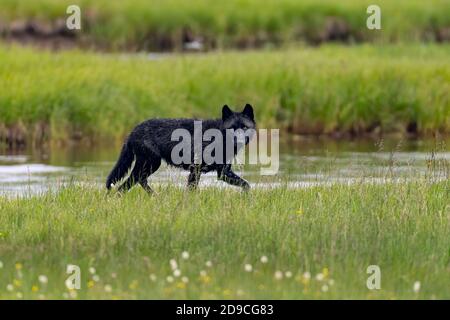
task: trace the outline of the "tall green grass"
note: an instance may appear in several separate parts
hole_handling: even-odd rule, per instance
[[[262,2],[257,0],[231,0],[225,1],[203,0],[130,0],[126,1],[94,0],[20,0],[2,0],[0,6],[0,19],[7,24],[15,20],[35,20],[46,23],[65,18],[67,5],[77,4],[81,7],[83,15],[83,30],[79,36],[88,42],[112,48],[159,49],[167,47],[181,48],[183,34],[187,29],[195,36],[203,38],[206,42],[218,47],[230,47],[252,45],[262,42],[280,43],[292,41],[316,41],[322,38],[331,17],[343,22],[352,38],[356,40],[383,41],[439,40],[439,33],[450,27],[450,2],[445,0],[422,1],[418,0],[380,0],[375,3],[382,9],[382,31],[371,31],[366,28],[367,7],[374,3],[369,0],[348,0],[344,1],[328,0],[323,1],[307,0],[271,0]]]
[[[289,128],[295,132],[316,134],[342,132],[361,134],[369,132],[403,132],[416,126],[419,133],[450,132],[450,46],[431,46],[407,45],[403,46],[375,46],[302,48],[271,52],[221,53],[198,55],[172,55],[168,56],[134,55],[104,55],[75,52],[48,53],[10,47],[0,47],[0,131],[6,136],[10,127],[24,132],[29,136],[42,136],[42,130],[46,131],[45,139],[66,141],[75,137],[88,137],[92,139],[122,139],[134,125],[145,119],[153,117],[218,117],[223,103],[239,109],[247,102],[254,105],[259,126]]]
[[[24,199],[0,198],[0,298],[58,299],[63,298],[252,298],[321,299],[325,298],[450,299],[449,231],[450,227],[449,182],[435,183],[423,179],[409,183],[391,183],[380,185],[363,183],[350,186],[339,185],[294,190],[290,189],[253,190],[247,195],[234,190],[209,188],[193,192],[168,186],[157,188],[159,194],[151,197],[138,188],[123,197],[106,197],[102,191],[88,187],[69,187],[54,194]],[[69,263],[81,266],[81,290],[71,294],[65,287],[66,267]],[[366,286],[368,265],[378,265],[381,270],[381,290],[370,291]],[[170,259],[176,260],[180,275],[171,268]],[[39,282],[39,275],[47,276],[49,283]],[[413,291],[415,282],[420,282],[420,290]],[[183,259],[183,251],[189,252],[189,259]]]

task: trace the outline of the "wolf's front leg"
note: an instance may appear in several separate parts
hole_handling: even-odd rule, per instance
[[[238,186],[242,187],[244,191],[248,191],[250,188],[250,186],[248,182],[234,173],[231,169],[231,164],[226,165],[222,167],[224,168],[218,170],[218,179],[226,182],[232,185]]]

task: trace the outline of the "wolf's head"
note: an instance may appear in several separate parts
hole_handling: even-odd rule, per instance
[[[253,107],[249,104],[246,104],[242,112],[233,112],[227,105],[223,105],[222,112],[223,130],[231,129],[238,133],[242,131],[245,135],[245,145],[249,142],[255,132],[256,127],[256,123],[254,117]]]
[[[242,112],[234,112],[226,105],[223,106],[222,111],[223,129],[233,129],[235,130],[240,129],[244,130],[251,129],[255,129],[256,125],[254,118],[253,108],[250,104],[246,104]]]

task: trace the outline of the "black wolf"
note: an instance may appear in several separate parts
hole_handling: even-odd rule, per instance
[[[234,173],[231,168],[231,161],[235,156],[239,148],[233,140],[232,153],[224,149],[224,158],[222,162],[214,162],[208,164],[201,160],[196,162],[184,163],[174,163],[172,156],[172,149],[180,142],[172,140],[172,133],[177,129],[186,129],[192,137],[194,133],[194,121],[201,121],[202,129],[202,134],[209,129],[218,129],[223,137],[223,147],[226,148],[227,129],[240,130],[254,132],[256,125],[252,106],[247,103],[242,112],[233,112],[226,104],[222,110],[222,118],[206,120],[188,119],[150,119],[140,124],[130,133],[123,146],[119,159],[106,180],[106,186],[109,190],[127,175],[132,167],[130,177],[118,188],[121,192],[129,190],[134,184],[138,183],[149,193],[153,192],[148,183],[148,177],[159,168],[162,160],[172,166],[179,167],[190,171],[188,179],[188,188],[197,188],[201,173],[216,171],[219,179],[232,185],[239,186],[246,190],[250,188],[249,183]],[[191,149],[191,159],[193,159],[194,147],[192,142]],[[202,152],[209,143],[202,142]],[[246,136],[245,145],[249,142],[252,136]]]

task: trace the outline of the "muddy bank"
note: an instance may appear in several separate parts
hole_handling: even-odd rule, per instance
[[[0,123],[0,147],[10,150],[23,149],[29,147],[44,147],[50,145],[64,146],[78,144],[89,146],[94,146],[105,141],[115,141],[120,143],[126,137],[116,138],[104,136],[94,135],[72,128],[68,128],[64,137],[52,135],[51,125],[42,121],[34,124],[25,124],[21,122],[7,126]],[[280,126],[281,131],[288,136],[295,136],[314,139],[353,140],[354,139],[368,139],[375,140],[386,137],[395,137],[411,139],[438,137],[450,137],[450,133],[445,131],[437,130],[433,132],[427,131],[428,132],[420,131],[416,124],[411,124],[404,128],[399,127],[397,131],[387,131],[378,125],[374,124],[368,127],[352,128],[348,130],[336,129],[332,130],[328,130],[323,126],[319,125],[315,126],[297,126],[292,125]]]
[[[42,48],[57,49],[69,49],[83,46],[82,45],[82,40],[76,32],[67,29],[66,24],[64,19],[59,19],[55,21],[47,23],[30,20],[17,20],[7,24],[0,23],[0,34],[3,41],[11,43],[16,43],[24,45],[31,45]]]
[[[49,22],[44,22],[36,20],[18,20],[8,23],[0,23],[0,37],[3,42],[35,46],[39,48],[47,48],[52,50],[77,48],[86,49],[92,49],[100,51],[128,51],[133,52],[142,51],[175,52],[184,51],[207,51],[224,48],[247,49],[255,49],[270,46],[278,47],[290,41],[304,42],[315,45],[328,42],[336,42],[347,43],[367,41],[363,35],[352,31],[349,25],[341,19],[330,17],[321,30],[313,31],[299,30],[292,39],[283,39],[282,35],[271,32],[262,31],[251,35],[241,35],[230,33],[222,36],[208,33],[194,32],[188,25],[173,32],[169,32],[162,30],[149,30],[140,34],[134,34],[129,38],[119,43],[105,41],[105,39],[97,38],[92,33],[92,26],[96,21],[84,21],[82,30],[71,30],[67,29],[64,18]]]
[[[54,50],[79,48],[101,51],[127,51],[132,52],[145,51],[168,52],[198,51],[202,52],[220,49],[255,49],[267,47],[279,47],[294,42],[316,45],[333,42],[348,44],[377,41],[375,36],[360,29],[356,29],[343,19],[339,17],[328,17],[318,26],[309,28],[302,25],[294,26],[287,36],[282,32],[263,30],[249,34],[234,33],[231,27],[225,34],[219,34],[205,30],[202,32],[188,26],[183,26],[176,30],[168,31],[152,28],[131,33],[125,38],[116,39],[112,38],[107,39],[98,35],[95,16],[83,20],[83,30],[67,30],[65,19],[57,19],[53,21],[28,20],[24,19],[8,22],[0,21],[0,38],[3,42],[27,45]],[[422,30],[421,41],[442,43],[450,41],[450,26],[445,27],[432,27]],[[396,43],[397,39],[392,39],[388,41]]]
[[[32,124],[27,124],[20,122],[10,125],[0,124],[0,147],[9,150],[20,150],[29,147],[47,147],[50,145],[63,146],[77,144],[89,146],[93,146],[102,141],[106,140],[106,137],[99,137],[95,135],[89,134],[77,129],[71,128],[67,128],[64,135],[58,134],[59,135],[52,134],[51,124],[44,121],[40,121]]]

